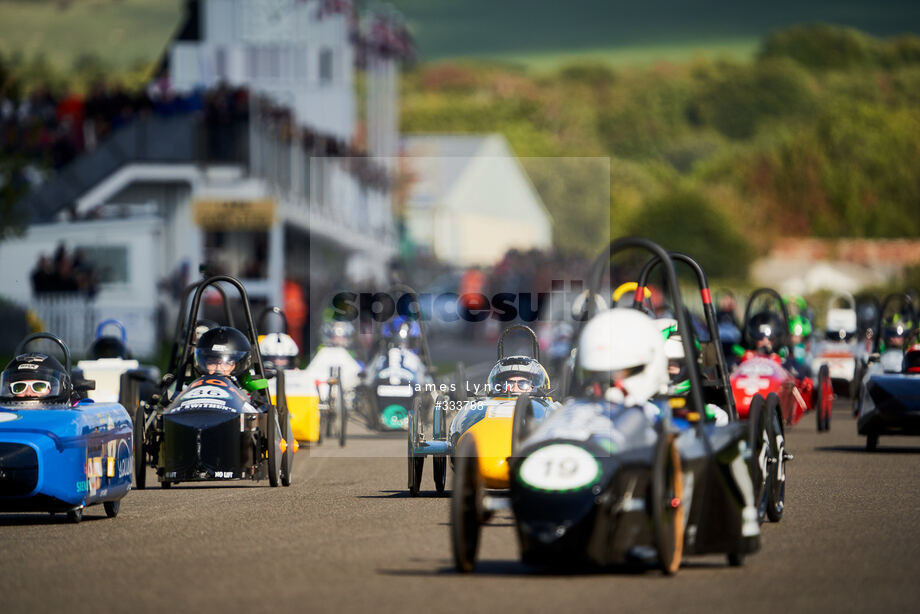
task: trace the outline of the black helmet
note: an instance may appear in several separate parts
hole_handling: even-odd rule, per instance
[[[73,388],[70,376],[58,360],[45,354],[37,353],[20,354],[8,364],[0,376],[0,400],[10,401],[40,400],[44,402],[70,403]]]
[[[771,312],[760,312],[751,317],[748,321],[746,327],[746,334],[748,342],[753,347],[750,349],[757,349],[759,340],[768,339],[770,344],[769,351],[774,352],[783,335],[783,328],[782,321],[779,316]]]
[[[94,360],[106,358],[116,358],[125,359],[129,358],[129,353],[122,340],[117,337],[109,336],[104,336],[96,338],[90,347],[89,352],[90,357]]]
[[[238,376],[248,371],[252,361],[250,341],[236,328],[222,326],[208,330],[198,340],[195,356],[196,368],[200,374],[205,375],[213,374]],[[216,365],[231,365],[223,371]],[[213,368],[208,368],[209,363]]]
[[[521,392],[530,392],[537,389],[544,389],[549,388],[549,378],[545,369],[536,359],[528,356],[519,355],[501,358],[492,369],[488,377],[488,392],[493,395],[520,394],[511,392],[507,383],[511,378],[524,377],[529,383],[518,387]]]

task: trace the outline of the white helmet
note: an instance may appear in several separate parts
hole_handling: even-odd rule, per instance
[[[669,380],[663,338],[660,330],[653,319],[641,312],[633,309],[613,309],[599,314],[588,322],[580,336],[578,354],[578,365],[585,379],[602,380],[607,387],[603,394],[608,400],[629,405],[641,405],[657,394],[666,393]],[[623,370],[631,373],[621,381],[622,390],[612,386],[614,375]]]
[[[678,331],[678,323],[676,319],[672,318],[659,318],[655,321],[659,328],[665,344],[665,354],[668,360],[683,360],[685,356],[681,335]]]
[[[299,349],[295,341],[288,335],[284,333],[271,333],[260,337],[259,342],[260,353],[264,361],[269,368],[285,367],[291,364],[293,358],[299,354]]]

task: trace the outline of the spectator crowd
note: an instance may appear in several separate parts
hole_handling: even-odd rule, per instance
[[[34,296],[58,293],[82,294],[91,299],[98,291],[98,277],[94,266],[88,260],[85,251],[78,248],[71,253],[62,242],[50,257],[45,254],[40,255],[39,259],[31,273],[31,283]]]

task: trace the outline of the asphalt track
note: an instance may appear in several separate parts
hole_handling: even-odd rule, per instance
[[[135,491],[126,496],[117,519],[106,519],[101,506],[88,509],[81,525],[69,525],[62,516],[34,515],[0,516],[0,612],[293,612],[534,612],[571,611],[786,612],[917,611],[920,594],[920,517],[920,439],[882,438],[879,452],[865,453],[846,403],[838,401],[830,434],[817,434],[811,415],[787,432],[789,449],[796,455],[788,469],[787,510],[781,523],[763,526],[763,548],[740,568],[728,568],[722,557],[690,558],[673,578],[652,571],[642,574],[602,573],[587,575],[548,574],[520,565],[510,519],[499,517],[484,531],[480,566],[473,576],[461,576],[453,572],[448,534],[448,499],[426,492],[416,500],[406,494],[405,437],[361,435],[357,426],[345,449],[327,444],[297,455],[294,485],[288,488],[242,483]],[[423,488],[433,488],[427,464]]]

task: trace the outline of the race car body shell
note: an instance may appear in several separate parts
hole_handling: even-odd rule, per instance
[[[731,387],[738,413],[740,419],[746,419],[753,399],[757,393],[765,397],[774,392],[778,395],[785,422],[795,422],[801,415],[803,411],[794,395],[795,381],[789,373],[776,361],[767,357],[755,356],[743,361],[732,374],[730,378]]]
[[[128,412],[119,404],[84,401],[75,406],[65,405],[37,407],[33,402],[0,404],[0,511],[13,512],[45,511],[52,512],[68,511],[103,502],[119,500],[129,491],[132,479],[132,423]]]
[[[635,408],[614,409],[612,414],[589,407],[562,408],[562,414],[524,443],[523,453],[511,461],[510,486],[515,522],[524,562],[548,566],[607,565],[634,562],[648,557],[655,547],[649,498],[656,434],[653,424]],[[711,447],[710,453],[692,428],[684,431],[675,440],[681,459],[685,526],[683,551],[688,554],[729,553],[747,554],[759,549],[759,525],[753,501],[753,487],[743,456],[747,426],[737,422],[724,426],[705,426]],[[568,424],[558,428],[568,409],[572,415]]]
[[[288,369],[284,371],[285,385],[285,391],[294,439],[304,443],[318,443],[320,436],[320,420],[318,391],[316,385],[308,371],[297,369]],[[269,390],[273,404],[277,403],[276,392],[277,385],[275,379],[270,379],[269,384]]]
[[[920,435],[920,374],[877,373],[869,376],[863,388],[857,424],[859,434],[867,435],[871,434],[884,435],[898,434],[903,435]]]
[[[169,482],[248,478],[261,479],[266,470],[259,455],[259,440],[267,431],[267,414],[252,405],[247,395],[239,389],[233,381],[225,377],[211,375],[198,378],[165,409],[161,417],[163,438],[158,465],[160,480]]]

